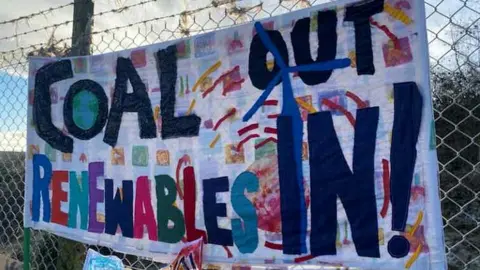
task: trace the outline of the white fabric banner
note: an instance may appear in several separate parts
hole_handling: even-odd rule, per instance
[[[339,1],[185,39],[100,55],[56,59],[30,58],[28,150],[26,166],[25,226],[43,230],[81,242],[106,246],[122,252],[171,261],[184,243],[205,237],[204,259],[205,263],[268,265],[336,265],[369,269],[446,269],[438,187],[436,151],[430,89],[424,2],[416,0],[371,0],[367,1]]]

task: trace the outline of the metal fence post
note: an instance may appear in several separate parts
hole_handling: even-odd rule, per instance
[[[91,37],[92,33],[93,21],[94,4],[92,0],[75,0],[74,3],[73,26],[72,35],[72,42],[71,55],[73,56],[86,55],[90,54],[90,48],[92,41]]]
[[[25,270],[29,270],[30,268],[30,241],[31,235],[30,228],[25,227],[24,230],[23,249],[23,261],[24,259],[23,265],[23,269]]]

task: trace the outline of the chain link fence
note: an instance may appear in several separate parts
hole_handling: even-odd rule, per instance
[[[480,0],[426,0],[427,22],[431,61],[431,75],[435,114],[436,139],[440,172],[440,188],[449,270],[480,269],[480,77],[480,12]],[[69,35],[73,20],[52,23],[59,11],[72,15],[72,3],[12,20],[0,22],[0,34],[10,31],[11,35],[0,37],[0,254],[18,261],[23,261],[23,216],[24,164],[26,137],[28,95],[27,82],[28,71],[27,59],[28,55],[55,56],[64,56],[69,54],[71,39]],[[163,1],[145,0],[132,4],[128,1],[117,1],[117,8],[94,13],[92,24],[92,53],[96,54],[136,47],[202,33],[319,4],[329,0],[276,0],[268,2],[219,0],[209,1],[194,1],[179,7],[179,12],[158,16],[156,12],[147,12],[153,16],[138,15],[157,7]],[[157,269],[163,265],[147,259],[113,252],[109,249],[72,242],[42,231],[33,231],[31,241],[31,269],[80,269],[85,256],[86,248],[94,248],[105,254],[118,255],[128,267],[135,269]],[[38,17],[47,18],[47,25],[37,29],[31,21]],[[409,0],[385,0],[408,9]],[[22,21],[27,30],[19,32],[17,28]],[[46,41],[37,44],[31,40]]]

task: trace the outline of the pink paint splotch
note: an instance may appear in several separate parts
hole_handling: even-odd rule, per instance
[[[258,177],[260,186],[259,191],[256,193],[247,194],[247,196],[252,202],[256,210],[258,218],[258,227],[262,230],[269,232],[277,233],[281,232],[281,210],[279,177],[278,172],[277,159],[277,155],[269,155],[254,162],[247,170],[253,173]],[[304,183],[306,207],[308,208],[310,200],[310,191],[308,185]]]
[[[415,252],[417,248],[418,248],[421,243],[422,247],[422,251],[423,253],[427,253],[429,252],[429,248],[427,243],[425,239],[424,230],[424,226],[422,225],[417,228],[417,229],[413,235],[411,235],[408,233],[403,233],[403,235],[407,238],[410,243],[410,252]]]
[[[408,63],[412,61],[413,57],[410,45],[409,38],[405,37],[397,40],[396,44],[391,41],[383,45],[383,53],[386,67],[392,67]]]

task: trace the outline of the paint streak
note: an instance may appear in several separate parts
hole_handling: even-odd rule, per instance
[[[222,62],[220,61],[217,62],[206,70],[200,77],[194,85],[192,89],[193,92],[195,92],[198,87],[204,82],[209,75],[215,71],[221,66]]]
[[[414,236],[414,235],[416,231],[420,225],[423,219],[423,215],[424,215],[423,211],[420,211],[417,216],[417,218],[409,233],[409,236]]]
[[[219,120],[215,125],[213,129],[215,132],[221,124],[226,120],[229,118],[234,116],[236,112],[236,110],[235,108],[231,108],[227,113],[226,115],[225,115],[221,118]]]
[[[257,123],[253,124],[252,124],[240,129],[240,130],[237,131],[238,135],[241,136],[246,133],[250,131],[258,128],[259,126],[259,124]]]
[[[322,102],[323,105],[327,106],[332,109],[338,110],[339,111],[345,115],[352,126],[355,126],[355,119],[352,114],[348,111],[342,106],[335,103],[327,99],[323,99]]]
[[[240,141],[236,147],[236,151],[239,152],[240,152],[244,144],[250,140],[256,138],[261,137],[257,134],[252,134],[248,136],[247,137]]]
[[[405,265],[406,270],[407,269],[411,269],[410,268],[413,264],[418,258],[423,248],[423,245],[421,244],[420,243],[415,252],[412,256],[407,262]]]
[[[383,172],[383,176],[384,196],[384,200],[382,210],[381,210],[380,214],[384,219],[387,213],[390,201],[390,176],[389,165],[389,161],[385,159],[382,159]]]
[[[255,149],[258,149],[262,147],[269,142],[272,142],[277,143],[277,139],[273,138],[274,137],[270,137],[266,139],[259,143],[255,145]]]
[[[236,66],[230,70],[224,73],[218,78],[215,81],[212,86],[211,86],[202,93],[202,97],[204,98],[211,92],[215,89],[217,85],[221,83],[224,79],[232,73],[234,72],[238,72],[239,68],[238,64],[237,66]],[[232,87],[231,85],[230,87]]]
[[[214,148],[216,144],[220,138],[220,134],[217,134],[213,140],[211,142],[209,146],[210,148]]]
[[[413,21],[404,11],[400,9],[398,4],[394,7],[387,3],[385,3],[384,6],[384,11],[392,17],[400,21],[406,25],[410,25]]]
[[[265,127],[264,132],[266,133],[273,134],[277,134],[277,129],[275,128],[269,127]]]
[[[189,115],[191,114],[195,106],[196,102],[195,98],[194,100],[193,98],[192,102],[191,102],[186,114]]]
[[[298,257],[294,259],[295,264],[296,263],[299,263],[307,261],[315,258],[316,257],[318,256],[309,255],[305,255],[307,256]]]
[[[356,103],[358,108],[365,108],[367,107],[367,103],[362,100],[362,99],[352,92],[348,91],[346,91],[346,96],[351,99]]]
[[[398,37],[392,33],[388,27],[384,25],[381,25],[376,21],[372,18],[369,19],[369,20],[371,24],[375,26],[384,32],[392,41],[394,43],[395,49],[397,49],[401,50],[401,47],[399,43]]]
[[[267,100],[262,104],[265,106],[277,106],[278,104],[278,100]]]
[[[283,246],[282,244],[278,244],[267,241],[265,241],[265,247],[275,250],[283,250]]]
[[[296,102],[297,102],[299,106],[310,113],[315,113],[316,111],[316,109],[314,107],[303,100],[299,98],[296,98]]]

